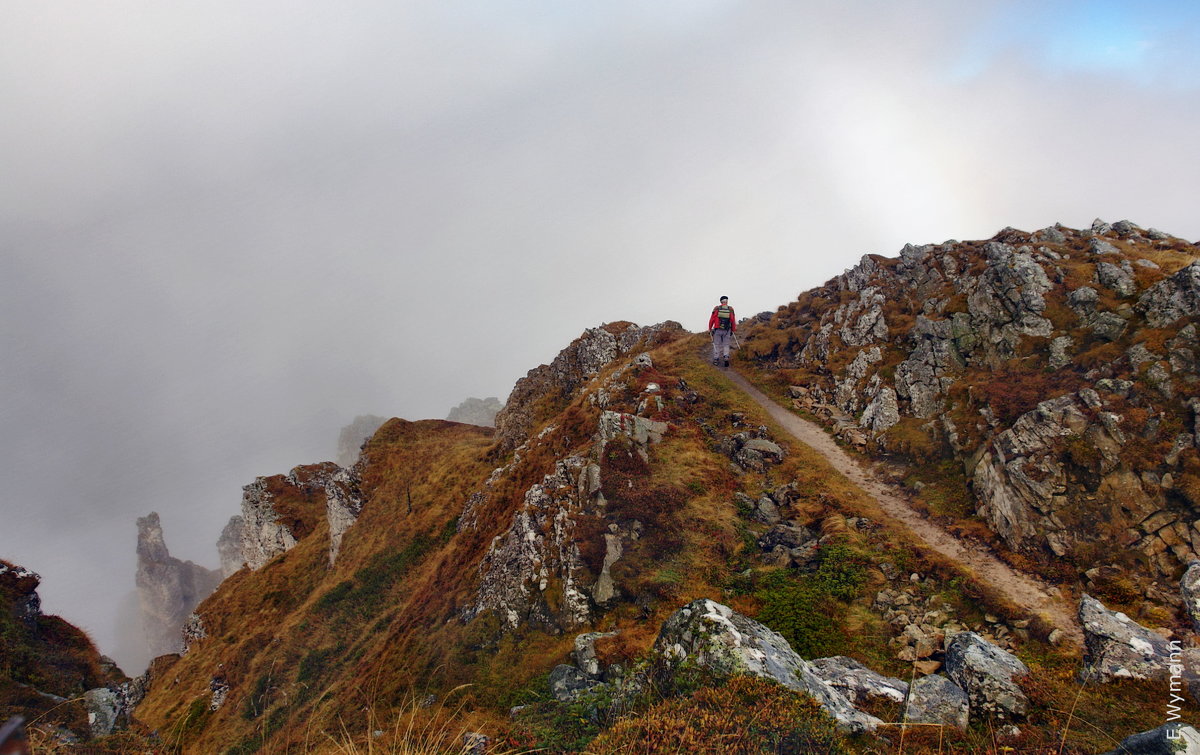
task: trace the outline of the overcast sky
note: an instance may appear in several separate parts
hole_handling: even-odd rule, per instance
[[[517,378],[551,358],[585,328],[624,318],[643,324],[673,319],[700,331],[719,295],[727,294],[741,316],[777,308],[874,252],[892,256],[905,244],[986,238],[1002,228],[1128,220],[1200,240],[1196,175],[1200,174],[1200,11],[1195,3],[717,0],[403,2],[359,0],[0,1],[0,556],[42,573],[44,607],[86,628],[106,652],[118,654],[116,612],[134,583],[136,517],[158,510],[172,554],[216,567],[215,540],[253,478],[334,457],[338,430],[360,413],[439,419],[465,397],[506,396]]]

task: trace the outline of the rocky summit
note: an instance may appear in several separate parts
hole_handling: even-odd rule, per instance
[[[79,698],[74,720],[30,725],[39,740],[80,751],[209,753],[402,751],[648,753],[854,752],[905,753],[1167,751],[1196,742],[1195,730],[1163,718],[1195,711],[1200,687],[1200,416],[1200,248],[1157,230],[1099,221],[1088,229],[1003,230],[988,240],[905,246],[896,257],[869,255],[839,277],[739,326],[742,345],[727,370],[708,363],[709,339],[670,322],[646,326],[621,321],[594,326],[518,381],[493,421],[371,419],[350,433],[340,463],[309,464],[249,481],[218,543],[220,586],[172,615],[174,642],[139,679],[127,680],[87,653],[78,633],[40,613],[36,575],[5,563],[0,570],[0,630],[19,640],[0,712],[37,712],[32,702]],[[149,572],[171,564],[156,517],[144,519],[139,545]],[[66,637],[79,654],[52,663],[86,673],[49,675],[39,654]],[[184,602],[186,566],[175,565],[173,596]]]

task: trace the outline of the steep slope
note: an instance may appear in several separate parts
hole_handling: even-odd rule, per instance
[[[1020,716],[1022,746],[1057,746],[1065,728],[1058,712],[1071,707],[1078,654],[1046,645],[1050,626],[890,523],[871,497],[833,469],[820,454],[793,440],[723,375],[695,357],[702,343],[673,324],[645,328],[619,322],[587,331],[556,358],[519,381],[493,429],[447,422],[390,420],[375,433],[352,469],[316,464],[247,485],[241,532],[243,567],[199,606],[186,631],[185,653],[158,659],[137,716],[172,750],[188,753],[330,751],[355,743],[387,750],[412,722],[485,732],[503,747],[544,747],[552,751],[627,752],[630,740],[654,751],[722,752],[731,722],[744,721],[781,746],[818,746],[830,752],[891,746],[868,733],[902,719],[909,679],[925,677],[975,705],[956,714],[943,740],[963,751],[993,742],[995,726]],[[1105,722],[1121,737],[1152,726],[1158,700],[1140,681],[1118,680],[1102,692],[1084,688],[1076,702],[1079,712],[1099,721],[1113,693],[1129,703]],[[1021,703],[1011,711],[981,694],[956,652],[965,647],[1029,672],[1027,690],[1008,678],[991,685]],[[739,668],[756,675],[782,668],[784,687],[724,679]],[[1074,752],[1095,752],[1106,740],[1072,730]],[[876,698],[841,678],[846,674],[892,692]],[[646,739],[669,718],[671,736]],[[777,719],[754,723],[756,705]]]
[[[1168,586],[1200,551],[1199,361],[1200,249],[1188,242],[1126,222],[1109,225],[1099,221],[1086,232],[1055,226],[1032,234],[1006,228],[991,240],[905,247],[897,260],[868,255],[854,268],[745,329],[746,351],[769,390],[822,420],[850,445],[912,463],[907,480],[945,522],[1004,551],[1012,562],[1069,585],[1082,578],[1088,588],[1129,606],[1150,599],[1142,614],[1163,625],[1177,621],[1178,596]]]
[[[0,560],[0,722],[18,714],[35,725],[40,732],[58,729],[70,737],[84,738],[89,735],[89,710],[84,698],[88,691],[111,686],[114,690],[127,679],[113,662],[101,655],[84,632],[60,618],[43,614],[37,590],[41,577],[28,569]],[[50,741],[54,738],[47,733],[36,739]]]

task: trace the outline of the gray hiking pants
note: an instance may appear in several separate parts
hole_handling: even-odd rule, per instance
[[[731,337],[731,331],[718,328],[712,331],[713,341],[713,360],[728,360],[729,356]]]

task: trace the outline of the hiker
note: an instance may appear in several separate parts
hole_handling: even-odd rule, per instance
[[[721,359],[725,367],[729,366],[730,339],[736,330],[736,320],[733,308],[728,305],[728,296],[721,296],[719,305],[713,308],[708,327],[712,338],[713,347],[712,364],[719,367]]]

